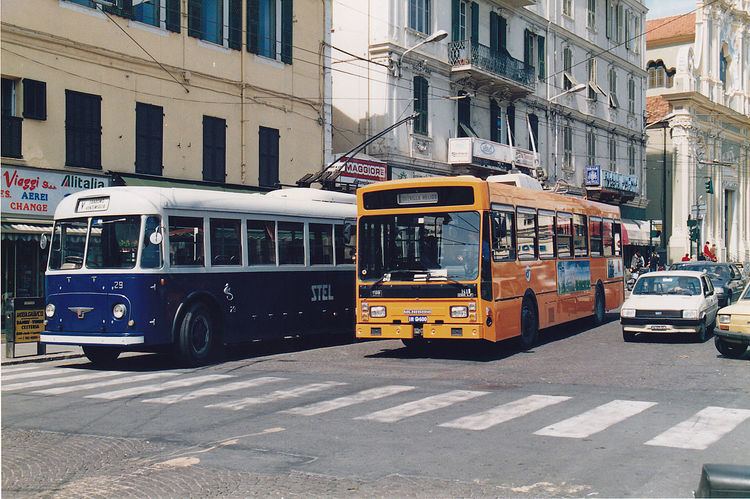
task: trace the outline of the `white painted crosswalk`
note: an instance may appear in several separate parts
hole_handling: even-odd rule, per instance
[[[664,425],[664,411],[650,411],[658,402],[638,400],[601,400],[591,403],[592,398],[580,395],[523,393],[508,399],[509,392],[498,394],[489,391],[459,390],[442,391],[409,385],[389,384],[352,388],[347,382],[314,380],[277,376],[260,376],[254,373],[210,374],[186,370],[150,372],[100,371],[85,369],[36,366],[24,366],[2,371],[2,391],[4,399],[19,393],[46,396],[66,396],[105,401],[124,400],[169,406],[198,403],[201,409],[242,411],[263,405],[279,417],[320,417],[324,423],[328,414],[338,410],[356,426],[370,422],[404,424],[414,421],[427,426],[475,432],[501,431],[498,426],[513,420],[514,431],[521,427],[529,438],[554,437],[582,440],[634,418],[643,436],[643,428],[659,428],[636,443],[650,446],[700,451],[731,437],[733,431],[745,436],[750,422],[750,409],[711,406],[693,408],[694,415],[687,419],[675,418],[672,426]],[[501,395],[504,399],[500,405],[490,399]],[[292,400],[300,400],[300,405],[289,407]],[[540,429],[539,420],[548,425]],[[427,392],[416,395],[418,389]],[[658,414],[656,425],[652,419]]]

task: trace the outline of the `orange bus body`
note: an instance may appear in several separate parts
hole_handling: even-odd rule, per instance
[[[537,330],[593,315],[597,301],[603,299],[602,309],[611,310],[620,307],[624,298],[619,212],[618,207],[543,191],[534,190],[468,177],[437,177],[383,182],[358,189],[357,323],[356,334],[357,338],[436,339],[482,339],[495,342],[522,335],[522,305],[532,303]],[[422,281],[389,279],[384,282],[368,280],[362,264],[363,241],[362,222],[373,216],[423,214],[478,211],[481,221],[480,266],[487,265],[491,270],[491,279],[480,271],[472,280],[438,278]],[[519,260],[522,248],[516,247],[517,231],[513,231],[512,239],[516,254],[513,258],[497,259],[493,213],[512,210],[514,214],[514,229],[521,211],[536,214],[534,257]],[[365,201],[369,193],[393,191],[390,199],[397,199],[398,193],[422,192],[431,195],[431,190],[451,187],[471,187],[474,199],[464,205],[438,203],[416,206],[367,207]],[[558,230],[565,228],[567,215],[585,215],[585,235],[574,242],[586,241],[586,255],[564,257],[561,245],[567,236],[558,235]],[[554,213],[554,252],[551,258],[541,258],[539,216],[548,219]],[[610,235],[606,251],[603,243],[598,257],[590,255],[595,234],[603,242],[607,229]],[[451,317],[451,307],[469,307],[468,317]],[[570,283],[564,276],[566,270],[584,279],[572,280],[575,289],[564,289]],[[385,307],[385,317],[373,317],[368,313],[373,307]],[[453,285],[456,296],[445,296],[445,290]],[[492,255],[488,260],[482,253],[489,250]],[[575,237],[572,233],[568,245],[573,246]],[[589,233],[598,226],[599,234]]]

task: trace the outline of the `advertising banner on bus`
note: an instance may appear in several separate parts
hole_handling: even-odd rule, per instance
[[[590,289],[591,274],[590,269],[590,261],[586,260],[566,260],[558,262],[557,267],[558,294],[568,294],[577,292],[586,291]]]

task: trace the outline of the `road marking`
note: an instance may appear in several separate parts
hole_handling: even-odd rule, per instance
[[[36,365],[31,366],[9,367],[2,367],[0,370],[0,374],[4,375],[5,374],[9,374],[18,372],[23,371],[36,370],[40,369],[40,366]]]
[[[103,387],[145,381],[158,378],[176,376],[184,373],[178,372],[159,372],[135,375],[122,378],[112,379],[78,385],[60,387],[38,390],[30,393],[48,395],[57,395]]]
[[[347,383],[335,382],[313,383],[286,390],[280,390],[256,397],[249,397],[237,400],[204,406],[210,408],[220,408],[225,409],[240,410],[250,406],[279,401],[298,397],[337,386],[347,385]]]
[[[690,418],[678,424],[645,443],[645,445],[670,447],[686,449],[703,450],[720,439],[750,417],[750,410],[727,408],[710,406],[703,409]]]
[[[525,415],[540,409],[569,400],[572,397],[562,396],[532,395],[521,399],[501,405],[483,412],[459,418],[449,422],[438,425],[444,427],[472,430],[484,430],[499,424]]]
[[[215,395],[226,392],[238,390],[246,388],[255,387],[274,382],[286,380],[288,378],[270,377],[260,377],[254,379],[239,381],[213,387],[204,388],[190,392],[186,392],[155,398],[143,400],[148,403],[173,404],[179,402],[187,401],[203,397]]]
[[[282,412],[287,413],[306,416],[312,416],[328,412],[337,409],[385,397],[414,389],[414,386],[391,385],[364,390],[354,394],[303,406],[296,407]]]
[[[584,438],[602,431],[615,424],[623,421],[657,404],[653,402],[622,400],[614,400],[576,416],[559,422],[536,431],[534,435],[550,436],[570,438]]]
[[[8,384],[3,384],[2,391],[7,391],[34,388],[72,382],[98,378],[104,378],[126,374],[129,374],[126,372],[110,371],[99,372],[95,371],[83,374],[79,374],[70,376],[65,376],[61,379],[47,379],[27,381],[18,383]]]
[[[175,388],[180,388],[223,379],[230,378],[233,376],[216,374],[214,375],[206,375],[183,379],[164,382],[165,383],[145,385],[119,390],[95,394],[86,396],[86,398],[91,398],[111,400],[149,393],[164,391]]]
[[[396,422],[406,418],[427,412],[450,406],[456,403],[472,399],[486,394],[489,392],[461,390],[454,390],[445,393],[428,397],[376,412],[367,415],[354,418],[360,420],[370,420],[387,423],[390,422]]]
[[[24,372],[16,374],[12,374],[7,376],[2,376],[2,382],[5,383],[12,380],[33,378],[38,377],[45,377],[58,375],[59,376],[63,376],[82,372],[84,370],[78,369],[56,369],[52,370],[44,370],[29,372]],[[85,370],[87,373],[89,370]]]

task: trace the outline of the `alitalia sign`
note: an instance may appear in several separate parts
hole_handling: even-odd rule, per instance
[[[110,178],[103,176],[61,172],[53,170],[36,169],[3,165],[0,179],[3,215],[14,215],[45,219],[52,219],[55,210],[60,201],[67,195],[84,190],[105,187],[110,185]]]

